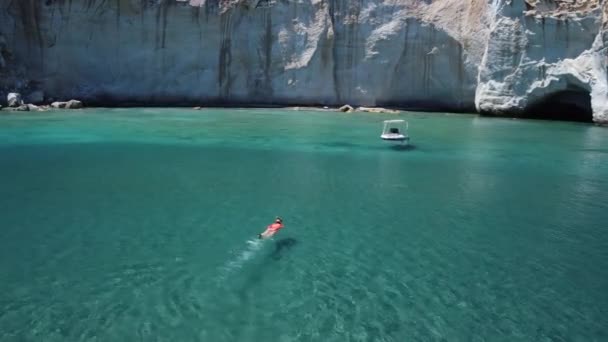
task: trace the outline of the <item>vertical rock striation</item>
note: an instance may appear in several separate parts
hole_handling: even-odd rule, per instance
[[[555,102],[561,103],[556,108],[570,108],[565,119],[593,119],[598,122],[608,122],[606,98],[605,3],[596,0],[300,0],[0,0],[0,92],[25,88],[40,88],[48,98],[80,98],[91,104],[120,105],[131,103],[176,105],[187,104],[254,104],[333,105],[347,103],[366,106],[389,105],[429,109],[478,110],[483,113],[503,115],[527,115],[544,112]]]

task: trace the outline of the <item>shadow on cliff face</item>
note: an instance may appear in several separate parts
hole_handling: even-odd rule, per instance
[[[583,122],[592,122],[592,118],[591,98],[589,93],[583,89],[573,88],[551,94],[533,103],[526,108],[522,115],[523,118],[551,120],[557,120]]]

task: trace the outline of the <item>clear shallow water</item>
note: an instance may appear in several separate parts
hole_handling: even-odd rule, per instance
[[[77,112],[0,116],[0,341],[597,341],[607,341],[608,311],[608,130],[589,125],[480,118],[464,115],[408,114],[414,149],[394,150],[378,139],[381,121],[394,116],[263,110],[100,109]],[[277,214],[283,216],[287,227],[273,240],[260,242],[254,238]]]

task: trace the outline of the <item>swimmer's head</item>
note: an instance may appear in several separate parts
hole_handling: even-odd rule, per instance
[[[275,222],[278,223],[282,223],[282,218],[280,217],[276,217]]]

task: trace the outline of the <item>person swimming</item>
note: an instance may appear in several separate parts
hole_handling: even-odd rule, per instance
[[[259,234],[258,236],[260,239],[265,238],[271,237],[284,227],[282,218],[280,217],[276,217],[275,222],[267,226],[267,228],[264,232]]]

